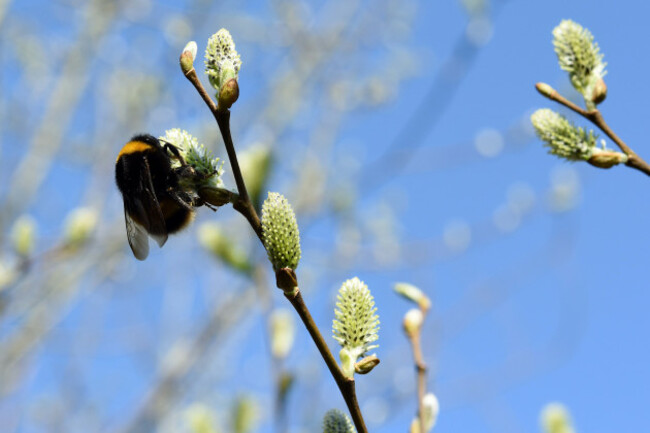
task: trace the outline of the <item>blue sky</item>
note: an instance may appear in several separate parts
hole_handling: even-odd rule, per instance
[[[316,82],[303,97],[310,100],[278,140],[279,163],[268,188],[289,194],[304,156],[329,167],[328,192],[360,180],[362,187],[353,193],[358,207],[348,218],[362,223],[365,246],[343,264],[336,262],[337,230],[347,227],[345,217],[301,218],[303,260],[299,269],[306,300],[324,333],[329,335],[335,287],[355,274],[369,285],[375,297],[382,325],[377,353],[383,362],[375,372],[358,380],[359,396],[365,416],[379,420],[390,408],[390,418],[381,428],[369,421],[371,432],[404,431],[414,412],[410,356],[399,323],[409,306],[390,291],[394,281],[410,281],[427,291],[435,304],[425,328],[424,353],[432,369],[428,384],[440,399],[441,411],[435,431],[537,432],[539,411],[549,401],[560,401],[570,409],[578,432],[637,431],[650,422],[646,405],[650,398],[650,377],[646,372],[650,354],[642,337],[650,325],[645,277],[648,203],[644,175],[623,166],[604,171],[585,164],[568,164],[548,154],[531,132],[527,119],[536,108],[558,108],[535,92],[533,84],[542,80],[574,98],[566,74],[558,68],[550,32],[563,19],[571,18],[591,30],[605,55],[609,96],[600,107],[609,125],[642,157],[647,157],[643,103],[647,98],[646,18],[650,8],[643,2],[534,1],[493,2],[488,21],[473,24],[483,43],[464,47],[465,63],[447,63],[467,28],[468,16],[456,2],[417,2],[410,30],[401,40],[418,69],[397,85],[399,91],[378,107],[363,107],[334,120],[325,116],[327,92]],[[227,2],[201,17],[201,10],[166,2],[140,2],[147,7],[129,9],[106,34],[85,73],[90,83],[64,132],[61,149],[39,197],[25,209],[39,221],[42,249],[55,242],[63,218],[75,205],[103,203],[103,234],[122,224],[122,203],[112,183],[112,162],[124,140],[143,130],[159,135],[173,126],[192,130],[224,157],[211,117],[177,69],[177,56],[186,40],[162,37],[160,22],[181,14],[191,26],[183,31],[202,48],[208,36],[222,27],[231,29],[244,64],[240,77],[241,97],[232,113],[235,143],[246,149],[268,133],[268,126],[253,122],[274,88],[266,71],[280,72],[288,54],[281,42],[265,48],[254,40],[258,23],[284,28],[271,6],[262,2]],[[103,431],[119,427],[134,413],[165,353],[176,341],[194,333],[212,308],[245,282],[198,248],[193,227],[140,264],[128,256],[126,241],[117,273],[90,291],[96,273],[88,272],[78,296],[26,364],[27,379],[17,392],[0,404],[0,415],[18,432],[39,431],[33,404],[68,387],[63,371],[75,375]],[[56,48],[41,53],[55,70],[80,33],[83,8],[34,0],[11,3],[2,27],[2,123],[17,122],[6,102],[22,99],[28,123],[40,121],[52,81],[26,80],[11,63],[17,56],[12,21]],[[256,307],[227,340],[210,349],[202,367],[191,376],[180,406],[199,400],[215,406],[244,391],[263,396],[270,388],[262,321]],[[290,397],[296,425],[309,420],[309,412],[345,407],[302,328],[288,363],[305,383]],[[108,72],[117,62],[143,74],[155,74],[165,96],[131,120],[134,130],[115,130],[126,123],[105,103]],[[319,72],[353,80],[355,73],[369,75],[386,60],[388,49],[368,43],[360,64],[331,64]],[[0,181],[6,185],[31,136],[9,130],[0,134]],[[201,208],[196,225],[213,219],[231,225],[245,245],[256,245],[229,207],[214,214]],[[76,157],[99,149],[102,133],[107,143],[105,174],[92,178]],[[338,131],[327,160],[306,145],[328,131],[327,118]],[[321,1],[308,5],[306,28],[331,25]],[[80,338],[90,322],[96,344],[87,353],[77,354],[69,339]],[[381,23],[373,37],[390,38],[393,27],[382,32]],[[99,192],[88,196],[87,181],[94,178]],[[564,209],[556,198],[563,192],[570,197]],[[282,307],[284,299],[274,291],[271,302]],[[278,107],[275,112],[279,119],[291,107]],[[226,374],[232,364],[243,377]],[[590,125],[573,115],[569,117],[582,127]],[[508,213],[509,206],[520,206],[521,214]],[[385,230],[399,234],[397,246]],[[248,26],[241,13],[255,17]],[[395,260],[382,263],[382,252]],[[5,334],[12,323],[0,322]],[[271,431],[268,418],[261,431]],[[401,160],[405,148],[410,159]]]

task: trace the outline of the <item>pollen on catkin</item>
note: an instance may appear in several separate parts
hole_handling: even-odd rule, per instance
[[[344,282],[339,290],[333,323],[333,337],[342,347],[340,354],[343,372],[348,377],[352,377],[354,373],[354,365],[359,358],[378,346],[371,344],[378,339],[379,321],[378,315],[375,314],[377,310],[374,305],[374,298],[366,285],[356,277]]]
[[[570,121],[560,114],[549,109],[538,109],[531,117],[531,121],[539,137],[549,149],[549,153],[568,160],[573,161],[588,160],[592,155],[596,146],[597,137],[591,129],[588,133],[584,128],[574,126]]]
[[[222,28],[210,37],[205,54],[205,59],[206,73],[212,86],[220,93],[223,85],[229,80],[233,78],[237,79],[240,68],[242,63],[240,57],[235,48],[234,42],[228,30]]]
[[[586,100],[591,100],[594,88],[597,84],[606,74],[605,68],[606,64],[603,60],[604,55],[600,51],[599,47],[590,31],[571,20],[563,20],[553,31],[553,43],[560,67],[569,73],[570,80],[575,89],[584,95]]]
[[[165,131],[165,135],[159,138],[172,144],[178,148],[186,163],[194,168],[200,174],[205,176],[205,185],[220,188],[224,186],[223,182],[221,177],[223,173],[223,162],[219,158],[215,158],[210,150],[206,148],[203,144],[199,144],[198,139],[186,131],[178,128],[174,128]],[[179,166],[180,162],[174,159],[174,165]]]
[[[301,254],[299,230],[294,211],[284,196],[278,193],[270,192],[262,207],[262,215],[261,219],[263,243],[267,251],[269,259],[272,264],[275,271],[285,268],[296,269],[299,263]]]

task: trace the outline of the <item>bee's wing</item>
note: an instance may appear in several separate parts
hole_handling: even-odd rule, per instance
[[[146,229],[136,222],[129,216],[129,212],[127,210],[127,204],[125,200],[125,213],[126,231],[129,244],[135,257],[139,260],[144,260],[147,258],[149,251],[149,246],[147,233]]]
[[[156,197],[148,161],[145,157],[144,170],[141,171],[141,177],[140,181],[142,186],[142,193],[140,198],[142,207],[148,224],[145,228],[150,236],[158,243],[160,248],[164,245],[168,237],[166,225],[162,211],[158,200]]]
[[[124,205],[127,236],[129,244],[136,258],[140,260],[145,260],[149,252],[148,235],[152,237],[161,248],[168,238],[166,225],[163,214],[155,194],[149,164],[145,157],[143,167],[140,172],[138,188],[139,194],[124,196]]]

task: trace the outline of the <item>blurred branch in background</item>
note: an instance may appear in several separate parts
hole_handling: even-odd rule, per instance
[[[361,180],[360,189],[364,196],[392,178],[384,175],[388,171],[398,174],[404,170],[409,162],[414,159],[427,136],[433,129],[452,101],[457,90],[472,67],[477,56],[492,37],[495,18],[509,0],[498,0],[493,2],[481,1],[463,1],[470,18],[463,32],[457,38],[451,53],[443,63],[421,101],[402,126],[397,129],[397,133],[381,156],[366,167],[366,176]]]
[[[172,402],[182,397],[183,389],[183,383],[186,379],[190,370],[195,368],[202,362],[210,362],[206,356],[219,340],[225,338],[231,328],[241,321],[243,315],[250,312],[257,291],[255,287],[239,292],[236,296],[232,296],[213,308],[211,313],[207,319],[198,329],[190,341],[181,341],[173,345],[164,359],[162,370],[152,385],[144,403],[127,426],[119,431],[127,432],[154,431],[161,418],[167,414],[172,406]]]
[[[11,2],[11,0],[0,0],[0,24],[1,26],[5,18],[6,14]]]
[[[78,109],[91,77],[89,71],[94,58],[91,54],[98,51],[98,46],[101,40],[109,30],[114,18],[119,11],[119,2],[108,3],[100,0],[93,0],[84,11],[83,26],[74,46],[70,47],[64,60],[61,71],[53,85],[42,119],[36,128],[27,148],[27,152],[13,172],[12,178],[5,192],[0,220],[0,224],[5,225],[30,205],[50,170],[55,157],[65,139],[65,134],[69,127],[74,113]]]

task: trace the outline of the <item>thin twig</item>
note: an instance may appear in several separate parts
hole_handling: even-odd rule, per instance
[[[586,117],[603,131],[608,137],[617,144],[617,146],[629,157],[625,165],[638,170],[650,176],[650,165],[633,151],[632,149],[627,146],[625,142],[617,136],[605,121],[600,111],[596,109],[588,112]]]
[[[303,299],[299,290],[295,290],[293,294],[289,294],[285,291],[285,296],[296,310],[310,334],[319,351],[337,384],[348,408],[358,433],[367,433],[367,429],[356,398],[355,383],[354,379],[348,378],[343,374],[311,315]]]
[[[260,240],[262,240],[262,232],[260,220],[247,192],[245,184],[238,162],[230,130],[230,112],[226,109],[220,109],[207,92],[198,77],[194,68],[193,68],[185,74],[186,78],[192,83],[212,113],[219,126],[227,153],[239,195],[239,199],[233,203],[233,208],[242,214],[248,221]]]
[[[624,153],[629,157],[625,165],[640,171],[650,176],[650,165],[633,151],[609,126],[605,121],[601,113],[598,109],[590,110],[586,110],[573,103],[553,89],[549,93],[541,90],[542,83],[538,83],[536,87],[541,94],[549,99],[554,101],[566,107],[590,121],[608,136],[620,149]]]
[[[421,433],[425,433],[424,408],[423,402],[426,389],[426,374],[427,368],[422,359],[421,347],[419,335],[417,339],[413,341],[413,347],[414,355],[416,358],[416,366],[418,378],[417,389],[418,387],[418,405]]]
[[[245,202],[250,202],[250,200],[239,165],[230,130],[230,111],[227,109],[218,109],[214,114],[219,126],[224,142],[235,180],[240,197],[240,201]]]
[[[300,317],[321,354],[345,401],[358,433],[367,433],[367,429],[358,404],[355,387],[355,382],[353,378],[348,378],[343,374],[312,317],[297,286],[297,282],[290,290],[284,290],[285,296],[290,302]],[[244,180],[240,169],[231,135],[229,122],[230,118],[230,113],[228,109],[222,109],[217,106],[205,89],[199,79],[194,68],[185,73],[186,78],[192,83],[214,116],[219,126],[225,145],[239,194],[239,199],[233,202],[233,207],[246,218],[263,244],[261,223],[259,217],[247,192]],[[295,280],[295,273],[290,280]]]
[[[418,410],[420,433],[426,433],[424,418],[424,396],[426,392],[426,377],[427,367],[424,361],[421,348],[421,331],[419,330],[409,335],[409,340],[411,344],[417,375],[417,388]],[[423,317],[425,313],[423,310]]]

